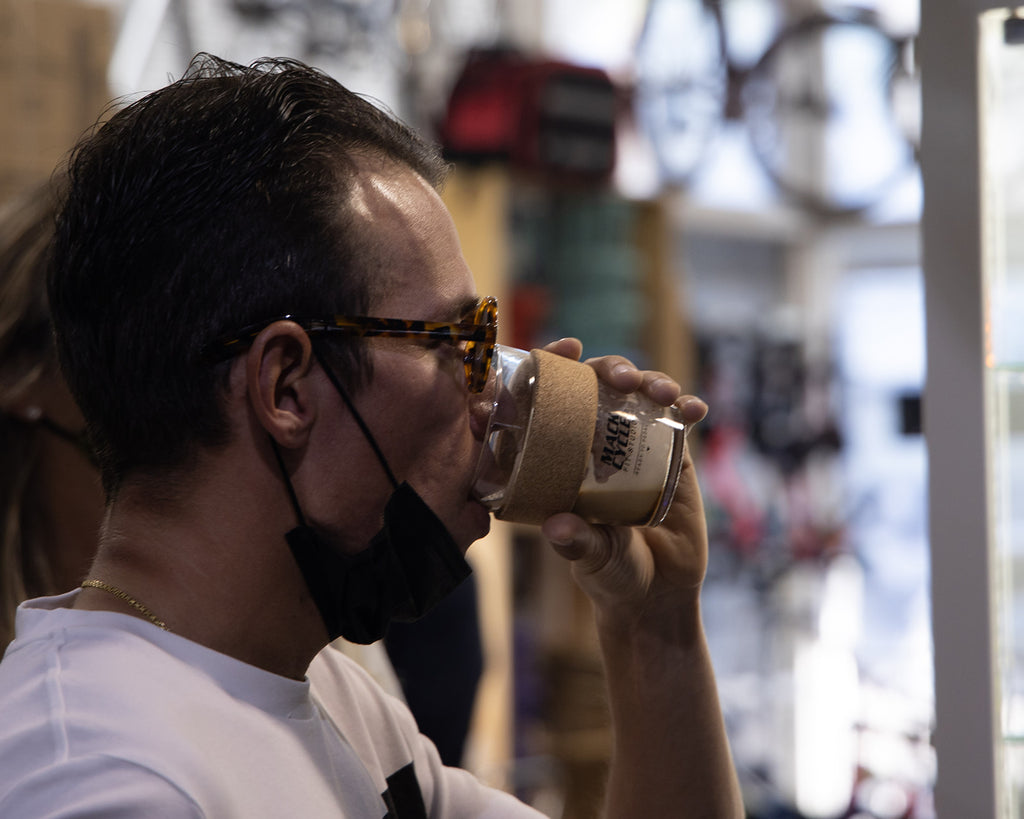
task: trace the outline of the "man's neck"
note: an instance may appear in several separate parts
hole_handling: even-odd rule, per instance
[[[239,494],[237,485],[230,493],[196,490],[168,505],[165,497],[159,504],[148,503],[146,494],[129,485],[124,487],[108,511],[97,556],[89,576],[117,588],[161,620],[173,632],[222,653],[280,675],[301,679],[313,657],[328,641],[328,635],[284,538],[293,512],[279,491],[268,492],[265,503],[254,502],[260,487],[248,487],[257,494]],[[137,606],[101,588],[83,589],[77,607],[103,609],[144,616]],[[200,486],[226,486],[220,480]]]

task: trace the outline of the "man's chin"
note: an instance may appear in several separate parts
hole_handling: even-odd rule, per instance
[[[486,506],[475,500],[471,500],[468,504],[466,517],[467,523],[466,529],[467,535],[460,544],[465,552],[471,544],[487,536],[490,531],[491,523],[491,515]]]

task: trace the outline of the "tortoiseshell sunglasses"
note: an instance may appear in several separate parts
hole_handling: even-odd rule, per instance
[[[213,361],[223,361],[241,353],[263,329],[276,321],[287,320],[296,323],[308,333],[343,333],[360,337],[389,337],[433,339],[454,344],[465,342],[466,346],[463,360],[467,386],[471,393],[480,393],[486,384],[494,353],[497,336],[497,302],[494,297],[482,298],[460,321],[454,323],[370,317],[347,317],[307,318],[287,315],[250,325],[229,336],[216,341],[206,348],[206,354]]]

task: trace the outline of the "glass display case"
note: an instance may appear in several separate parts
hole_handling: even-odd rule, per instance
[[[997,806],[1000,819],[1024,817],[1024,137],[1024,17],[1009,8],[983,12],[979,19],[979,139],[984,353],[985,425],[989,495],[989,557],[992,574],[991,613],[993,629]]]

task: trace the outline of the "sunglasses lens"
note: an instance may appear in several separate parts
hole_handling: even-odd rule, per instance
[[[469,342],[466,349],[465,365],[467,384],[471,392],[478,393],[483,390],[486,383],[494,353],[497,329],[497,305],[495,299],[491,298],[482,301],[474,314],[473,323],[479,325],[485,325],[487,329],[485,340]]]
[[[472,392],[480,392],[484,387],[486,383],[494,350],[494,345],[485,343],[480,343],[475,345],[473,353],[473,370],[472,381],[470,388]]]

